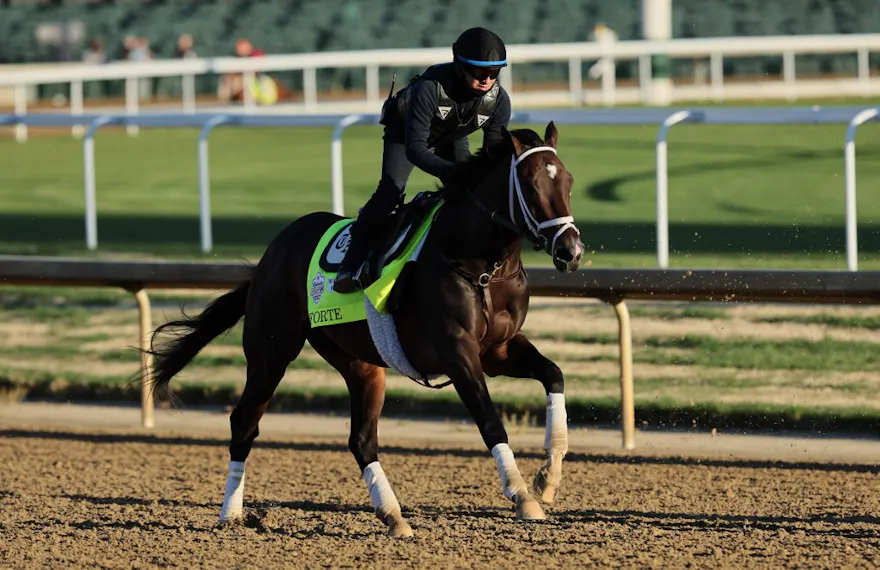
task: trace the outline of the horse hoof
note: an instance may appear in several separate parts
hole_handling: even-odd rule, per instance
[[[218,522],[218,526],[222,527],[229,526],[233,526],[239,524],[244,520],[243,513],[239,513],[238,515],[225,516],[221,516]]]
[[[558,487],[552,484],[546,483],[541,489],[536,483],[535,488],[535,493],[541,502],[548,504],[554,503],[556,496],[558,492]]]
[[[396,538],[405,538],[412,537],[414,534],[412,529],[406,521],[400,520],[390,525],[388,531],[388,536]]]
[[[516,519],[521,520],[530,521],[545,520],[546,516],[543,511],[539,503],[530,497],[521,501],[518,501],[516,509]]]
[[[408,522],[404,519],[399,511],[395,510],[394,512],[379,517],[388,527],[388,536],[400,538],[412,537],[414,533]]]
[[[533,489],[537,497],[543,502],[549,504],[554,502],[560,486],[561,478],[561,465],[553,466],[552,459],[540,469],[533,480]]]

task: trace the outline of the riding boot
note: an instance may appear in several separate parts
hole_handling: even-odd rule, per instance
[[[334,280],[333,290],[340,293],[350,293],[364,288],[361,280],[361,275],[365,265],[366,259],[373,247],[371,238],[376,234],[366,230],[364,220],[358,219],[352,225],[348,251],[347,251]]]
[[[333,287],[334,291],[341,293],[349,293],[365,288],[360,276],[366,269],[366,262],[370,252],[379,244],[375,243],[384,235],[384,226],[388,216],[400,200],[400,193],[395,187],[393,193],[387,191],[380,185],[379,189],[364,206],[352,226],[348,249],[337,273]]]

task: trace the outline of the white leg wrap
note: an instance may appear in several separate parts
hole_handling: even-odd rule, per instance
[[[395,510],[400,511],[400,506],[393,491],[379,462],[375,461],[367,465],[364,470],[362,476],[367,485],[373,505],[377,514],[382,517]]]
[[[220,515],[220,520],[225,521],[237,518],[242,514],[243,510],[244,481],[245,477],[245,462],[229,461],[229,471],[226,484],[223,502]]]
[[[513,453],[508,444],[500,443],[493,447],[491,452],[496,461],[497,468],[500,476],[504,494],[507,498],[512,499],[518,494],[522,494],[527,490],[523,479],[514,459]]]
[[[560,454],[564,456],[568,451],[567,416],[565,405],[565,398],[564,394],[558,393],[549,393],[547,398],[546,429],[544,447],[549,455],[553,455]]]

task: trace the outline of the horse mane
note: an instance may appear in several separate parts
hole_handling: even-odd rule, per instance
[[[503,136],[488,145],[481,148],[466,161],[458,166],[458,171],[456,175],[456,183],[460,184],[467,180],[466,189],[473,189],[483,182],[503,160],[508,160],[514,148],[508,136]],[[518,129],[508,131],[513,136],[521,143],[530,147],[544,145],[543,141],[537,133],[531,129]],[[458,188],[454,186],[442,185],[438,189],[446,195]]]

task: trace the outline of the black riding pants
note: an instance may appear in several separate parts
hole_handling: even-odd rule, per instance
[[[387,128],[383,140],[383,156],[380,182],[376,190],[362,209],[358,219],[362,222],[361,229],[372,234],[374,229],[378,226],[405,197],[405,190],[408,179],[415,166],[407,159],[404,142],[401,137],[389,134]],[[436,154],[441,157],[454,162],[464,160],[469,154],[466,138],[453,144],[437,149]]]

